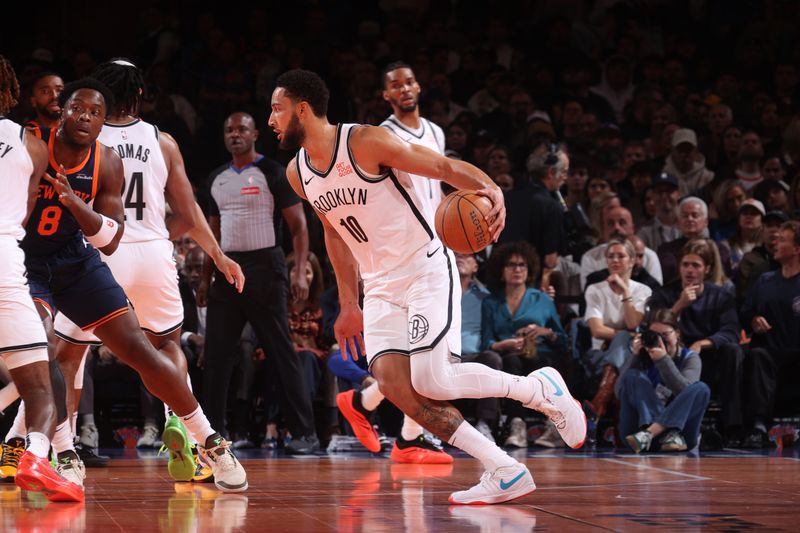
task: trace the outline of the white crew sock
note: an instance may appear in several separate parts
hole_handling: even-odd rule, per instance
[[[518,462],[511,457],[494,443],[491,442],[466,421],[463,421],[448,441],[450,445],[454,446],[462,450],[481,461],[487,471],[494,471],[501,467],[512,466]]]
[[[378,406],[384,397],[379,388],[377,380],[367,387],[361,390],[361,403],[364,408],[369,411],[374,411]]]
[[[19,398],[19,394],[17,389],[14,383],[10,382],[1,389],[0,390],[0,412],[4,411],[11,405]]]
[[[44,434],[37,432],[30,432],[26,438],[26,450],[41,458],[48,458],[50,447],[50,441]]]
[[[199,406],[191,413],[187,415],[179,417],[189,431],[190,437],[203,446],[205,446],[207,438],[215,433],[201,407]]]
[[[51,443],[54,450],[57,454],[74,449],[73,439],[73,435],[70,430],[70,421],[65,421],[57,426],[53,439]]]
[[[409,441],[415,439],[423,433],[423,427],[406,414],[404,417],[404,422],[401,431],[401,437],[405,440]]]
[[[20,402],[19,408],[16,416],[6,436],[5,441],[6,442],[13,438],[25,439],[27,431],[25,416],[25,406],[24,402]]]

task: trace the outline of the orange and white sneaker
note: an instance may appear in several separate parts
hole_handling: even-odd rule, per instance
[[[527,467],[520,463],[506,467],[502,467],[492,472],[487,471],[482,475],[478,484],[468,490],[455,492],[449,496],[448,501],[453,504],[472,505],[481,505],[502,503],[522,497],[533,492],[536,488],[533,478]]]
[[[355,435],[361,444],[371,452],[376,453],[381,452],[381,446],[378,434],[365,415],[355,407],[354,403],[356,390],[352,390],[337,394],[336,401],[340,411],[350,424]]]
[[[48,459],[39,457],[30,452],[26,451],[20,459],[15,478],[16,483],[21,489],[34,492],[41,492],[51,501],[66,501],[83,502],[85,498],[83,489],[74,483],[65,479],[54,470]]]
[[[571,394],[561,374],[555,369],[551,367],[544,367],[533,372],[528,376],[538,380],[542,387],[542,396],[530,403],[525,406],[539,411],[546,415],[555,426],[565,443],[570,447],[576,449],[582,447],[586,439],[587,431],[587,420],[581,405]]]
[[[453,457],[427,439],[424,434],[420,434],[418,437],[412,440],[406,440],[399,436],[395,440],[390,456],[393,461],[397,463],[424,464],[449,464],[453,463]]]

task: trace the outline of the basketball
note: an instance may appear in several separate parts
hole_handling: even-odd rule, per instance
[[[489,229],[490,222],[486,217],[492,206],[489,199],[470,190],[457,190],[444,198],[437,209],[435,216],[435,229],[444,245],[457,253],[476,253],[487,247],[491,241]]]

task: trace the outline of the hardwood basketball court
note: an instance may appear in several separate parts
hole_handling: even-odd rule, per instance
[[[265,531],[457,533],[513,531],[745,531],[798,531],[800,519],[800,460],[795,449],[763,454],[730,451],[699,456],[657,454],[640,456],[611,453],[547,451],[513,451],[528,464],[538,486],[535,493],[506,505],[465,507],[448,505],[447,494],[476,483],[481,473],[479,462],[456,452],[455,465],[396,465],[384,456],[372,456],[367,453],[341,453],[295,458],[261,450],[240,453],[249,476],[250,490],[241,494],[221,494],[210,484],[173,483],[168,477],[165,458],[131,450],[105,450],[116,454],[108,468],[88,470],[86,504],[55,504],[6,484],[0,484],[0,531]]]

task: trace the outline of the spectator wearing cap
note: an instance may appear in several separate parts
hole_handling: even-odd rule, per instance
[[[739,209],[737,219],[737,228],[735,234],[724,243],[728,245],[731,253],[731,263],[732,271],[735,271],[744,254],[754,249],[757,245],[761,244],[763,219],[766,211],[762,203],[756,199],[748,198],[742,204]]]
[[[737,308],[741,308],[747,294],[761,274],[779,268],[779,264],[774,258],[778,235],[781,225],[790,219],[784,211],[771,210],[766,212],[763,218],[762,242],[744,255],[739,263],[734,282],[736,286]]]
[[[700,190],[714,178],[714,173],[705,167],[705,158],[698,150],[697,136],[693,130],[683,128],[675,131],[672,137],[672,148],[669,155],[666,159],[663,171],[673,175],[678,179],[680,195],[685,196]]]
[[[782,180],[770,179],[765,176],[765,179],[755,187],[753,194],[754,198],[762,202],[767,211],[774,210],[782,211],[788,213],[790,212],[790,201],[789,196],[790,188],[788,184]]]
[[[623,138],[619,127],[613,123],[603,123],[595,134],[593,156],[600,164],[608,169],[622,168],[623,143]],[[623,173],[620,179],[625,178]]]
[[[735,178],[741,182],[748,194],[752,194],[756,186],[763,181],[764,178],[761,172],[760,162],[764,155],[761,139],[757,132],[750,130],[743,133],[740,143],[735,172]]]
[[[755,448],[769,446],[769,441],[765,427],[771,417],[777,398],[788,396],[793,400],[792,409],[797,409],[798,376],[800,376],[800,287],[800,222],[792,221],[783,224],[780,228],[775,249],[775,259],[780,265],[780,269],[761,275],[748,293],[742,312],[742,322],[752,333],[750,348],[751,371],[747,375],[746,389],[750,394],[745,404],[745,420],[751,423],[752,429],[745,439],[744,446]],[[781,404],[786,405],[785,397]]]
[[[648,248],[656,250],[664,243],[677,239],[681,235],[677,224],[678,220],[677,206],[680,198],[678,179],[667,172],[662,172],[654,178],[651,186],[657,198],[656,204],[657,208],[656,215],[651,223],[641,228],[638,234]]]
[[[663,244],[658,249],[658,258],[662,269],[664,284],[673,283],[678,277],[678,258],[683,247],[691,238],[708,237],[708,206],[701,198],[690,196],[681,200],[678,206],[678,227],[681,233],[681,237]],[[726,273],[730,273],[730,251],[726,245],[717,245],[717,253],[720,258],[720,264]]]

